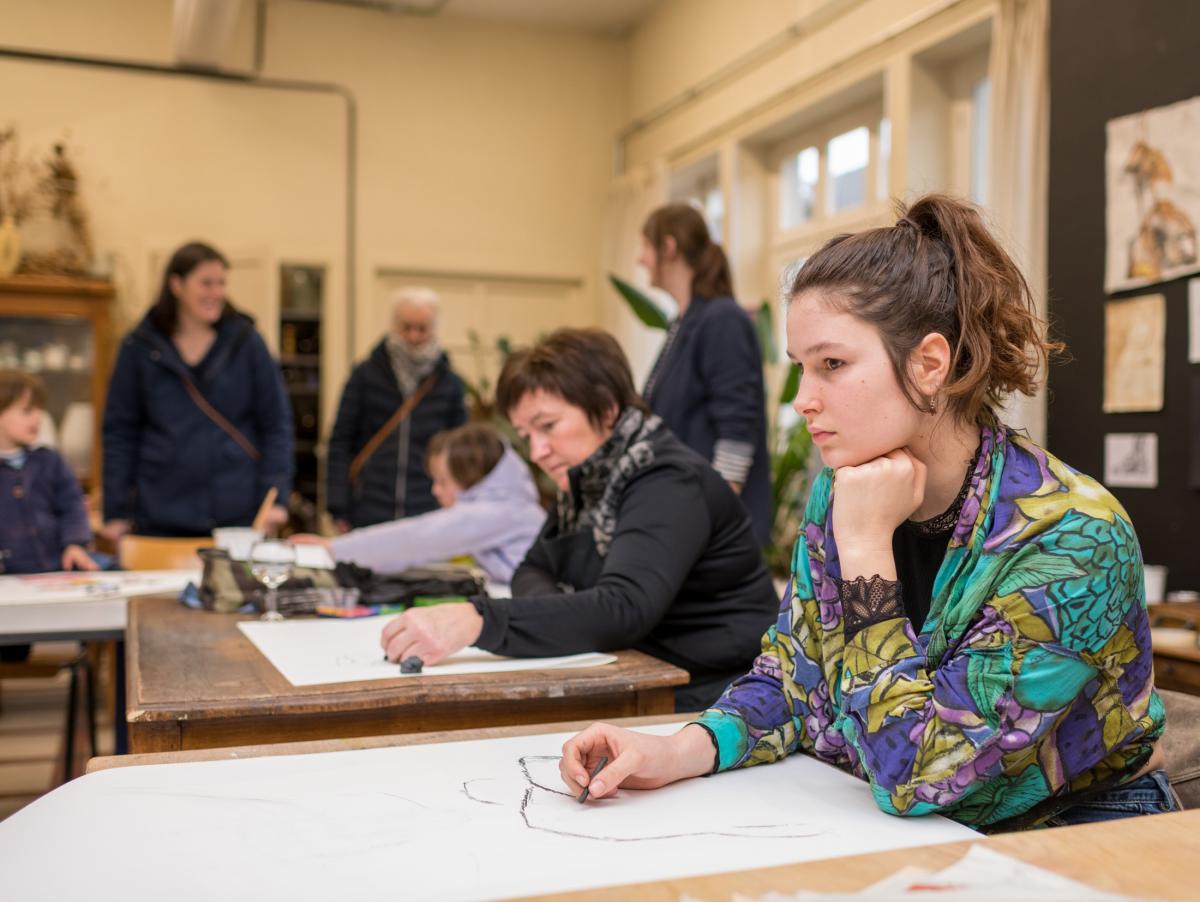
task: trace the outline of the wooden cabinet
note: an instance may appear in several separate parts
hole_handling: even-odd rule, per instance
[[[75,469],[86,491],[99,487],[101,476],[101,425],[105,396],[113,359],[111,311],[114,294],[112,283],[61,277],[29,275],[0,279],[0,368],[14,368],[34,373],[45,381],[47,392],[46,412],[52,420],[59,448]]]
[[[292,410],[295,441],[293,493],[299,499],[281,499],[292,511],[293,525],[306,532],[318,532],[317,513],[321,506],[321,484],[317,451],[321,432],[322,318],[325,270],[324,266],[292,263],[280,266],[280,335],[279,361]]]

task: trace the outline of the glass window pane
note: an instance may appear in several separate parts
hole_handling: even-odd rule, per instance
[[[783,162],[781,169],[780,187],[781,191],[779,225],[783,229],[793,228],[811,220],[815,211],[816,194],[820,171],[819,150],[815,147],[808,147]]]
[[[723,241],[724,203],[723,194],[719,188],[712,188],[707,193],[704,200],[704,213],[713,240],[719,243]]]
[[[869,131],[867,127],[861,126],[831,139],[828,144],[828,174],[827,207],[830,214],[864,205],[866,201],[866,175],[869,156]]]
[[[986,77],[981,79],[973,86],[970,146],[970,191],[972,200],[984,206],[988,201],[989,160],[990,82]]]
[[[891,143],[890,119],[882,118],[879,125],[879,156],[876,167],[877,175],[877,197],[885,200],[889,194],[889,174]]]

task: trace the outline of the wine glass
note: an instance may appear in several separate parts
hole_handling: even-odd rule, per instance
[[[294,545],[276,539],[256,542],[251,548],[249,560],[252,575],[266,586],[267,590],[264,599],[264,612],[260,619],[264,621],[276,622],[285,619],[278,609],[278,589],[289,577],[296,558]]]

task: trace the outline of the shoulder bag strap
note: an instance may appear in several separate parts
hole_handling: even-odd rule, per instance
[[[251,459],[257,462],[261,459],[261,454],[252,442],[213,406],[203,395],[191,379],[182,373],[180,377],[190,398],[205,415],[239,445]]]
[[[370,439],[354,457],[349,468],[349,479],[351,483],[355,482],[362,469],[384,441],[411,413],[438,380],[440,374],[436,371],[427,377],[402,403],[387,421]]]

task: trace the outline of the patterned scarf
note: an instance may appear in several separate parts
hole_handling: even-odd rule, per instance
[[[386,345],[395,375],[404,395],[410,395],[425,377],[431,373],[444,352],[440,343],[435,337],[419,347],[413,347],[401,339],[391,336],[387,340]]]
[[[654,462],[654,452],[649,437],[661,426],[661,418],[628,407],[618,418],[608,439],[585,461],[570,471],[570,490],[558,494],[557,507],[560,533],[565,534],[591,528],[598,554],[603,558],[608,553],[615,530],[617,507],[621,494],[631,478]]]

